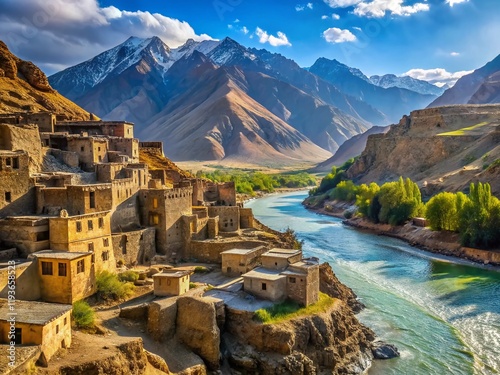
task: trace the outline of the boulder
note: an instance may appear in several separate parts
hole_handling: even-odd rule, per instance
[[[394,345],[386,343],[382,341],[377,341],[372,344],[372,353],[375,359],[389,359],[397,357],[401,356],[398,350]]]

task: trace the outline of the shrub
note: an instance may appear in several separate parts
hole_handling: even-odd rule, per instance
[[[129,270],[118,274],[118,279],[123,282],[132,282],[132,283],[138,280],[139,278],[139,274],[136,272]]]
[[[72,316],[74,323],[76,327],[82,329],[86,329],[93,328],[94,324],[95,317],[94,310],[90,307],[88,303],[84,301],[78,301],[73,304]]]
[[[189,289],[193,289],[197,287],[197,284],[193,282],[190,282],[189,285]]]
[[[121,282],[117,275],[112,273],[108,271],[103,271],[96,275],[97,294],[101,299],[106,300],[121,300],[126,298],[130,296],[133,292],[135,288],[133,284],[129,282]]]
[[[195,273],[209,273],[210,271],[210,269],[206,267],[202,266],[196,266],[194,270]]]

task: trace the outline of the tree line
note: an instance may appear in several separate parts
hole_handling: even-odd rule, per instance
[[[357,185],[345,178],[345,165],[339,168],[333,168],[331,173],[322,181],[319,187],[309,192],[312,198],[316,197],[322,200],[329,199],[353,203],[357,206],[356,214],[376,223],[385,223],[393,225],[400,225],[414,217],[425,217],[432,230],[444,230],[460,233],[462,246],[466,246],[486,248],[492,248],[500,245],[500,200],[491,194],[491,186],[486,183],[471,184],[469,194],[444,192],[434,196],[424,205],[420,190],[414,181],[400,177],[398,181],[384,183],[381,187],[375,183]]]

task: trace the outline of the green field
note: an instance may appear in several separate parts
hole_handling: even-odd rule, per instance
[[[475,130],[491,123],[487,122],[482,122],[475,125],[469,127],[465,127],[461,129],[453,131],[436,134],[439,136],[462,136],[467,134],[465,133]]]

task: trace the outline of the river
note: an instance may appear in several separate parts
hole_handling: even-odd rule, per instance
[[[450,258],[432,256],[396,239],[366,233],[343,225],[340,219],[311,212],[302,207],[301,202],[308,195],[305,191],[283,194],[270,195],[247,203],[245,207],[251,207],[259,220],[273,229],[282,230],[288,227],[296,231],[299,239],[304,241],[303,248],[305,256],[315,256],[330,263],[339,279],[354,290],[360,299],[367,307],[357,317],[375,331],[380,339],[395,344],[401,352],[401,358],[384,361],[375,361],[368,373],[372,375],[406,374],[410,375],[479,374],[500,374],[500,272],[491,269],[476,267],[465,261],[452,262]]]

